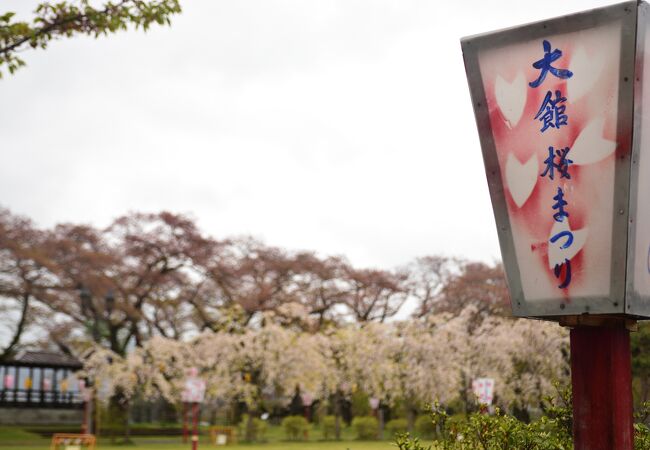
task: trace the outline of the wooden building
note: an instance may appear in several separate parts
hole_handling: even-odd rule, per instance
[[[18,354],[10,360],[0,363],[0,379],[2,383],[0,390],[0,408],[46,408],[79,409],[83,408],[82,385],[75,375],[75,372],[81,369],[82,365],[76,358],[63,354],[41,351],[25,351]]]

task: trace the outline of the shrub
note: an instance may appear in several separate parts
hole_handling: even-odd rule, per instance
[[[371,409],[369,403],[369,397],[363,390],[357,390],[352,393],[350,400],[351,402],[351,412],[353,417],[362,416],[367,416],[371,413]]]
[[[378,435],[378,422],[376,418],[371,416],[363,416],[361,417],[355,417],[352,422],[352,427],[356,430],[357,439],[368,440],[373,439],[377,439]]]
[[[394,419],[387,422],[385,427],[388,432],[392,435],[399,433],[406,433],[408,426],[407,419]]]
[[[436,437],[432,447],[425,447],[415,439],[411,439],[407,434],[397,436],[396,443],[399,450],[421,450],[434,449],[455,450],[481,448],[497,449],[514,448],[524,448],[533,450],[572,449],[571,436],[558,420],[545,416],[536,422],[526,423],[520,421],[513,416],[502,414],[498,409],[494,415],[474,413],[467,417],[460,415],[450,417],[439,404],[434,404],[431,409],[431,418],[434,424],[438,427],[440,432]]]
[[[253,422],[254,426],[255,434],[255,439],[259,441],[266,441],[267,422],[258,418],[254,418]]]
[[[330,439],[335,437],[336,429],[336,419],[334,415],[328,415],[323,418],[321,423],[322,427],[323,437],[325,439]]]
[[[459,414],[451,416],[437,403],[430,408],[430,419],[439,430],[432,445],[426,446],[420,442],[418,438],[412,438],[408,433],[398,434],[395,440],[398,450],[454,450],[479,449],[518,449],[541,450],[573,449],[572,438],[571,388],[557,388],[558,396],[545,398],[542,405],[543,417],[526,424],[513,416],[504,414],[497,408],[494,415],[483,414],[476,412],[466,416]],[[643,423],[635,423],[634,428],[634,450],[650,450],[650,428]],[[650,403],[644,403],[640,411],[635,415],[636,420],[645,421],[650,415]]]
[[[429,437],[434,435],[435,431],[435,427],[432,420],[430,416],[426,415],[421,415],[416,418],[415,424],[415,429],[420,436],[425,436]]]
[[[446,417],[446,427],[453,430],[460,429],[464,426],[467,421],[467,416],[461,413],[457,413]],[[477,412],[476,414],[482,414]],[[435,422],[434,425],[435,428]]]
[[[397,434],[395,442],[396,447],[400,450],[432,450],[432,447],[430,446],[425,447],[424,445],[420,443],[419,438],[411,438],[408,433]],[[446,447],[442,447],[443,449]]]
[[[302,439],[305,435],[309,428],[309,424],[305,417],[297,415],[293,415],[285,417],[282,421],[282,426],[286,435],[288,439],[293,440],[297,440]]]
[[[253,418],[252,427],[252,435],[251,437],[252,441],[264,441],[265,439],[267,428],[267,424],[265,421],[258,418]],[[246,430],[248,422],[248,414],[243,414],[238,427],[238,436],[246,436]]]

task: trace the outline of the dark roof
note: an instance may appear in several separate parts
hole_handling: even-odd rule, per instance
[[[45,351],[24,351],[19,353],[13,358],[5,362],[4,365],[31,367],[42,367],[63,368],[78,369],[82,368],[82,364],[79,360],[72,356],[64,354]]]

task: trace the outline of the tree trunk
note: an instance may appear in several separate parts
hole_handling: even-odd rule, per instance
[[[124,444],[128,444],[132,443],[130,436],[131,436],[130,419],[131,407],[131,403],[127,400],[124,406],[124,412],[123,410],[124,416]]]
[[[3,350],[0,356],[0,361],[7,359],[12,355],[16,346],[19,342],[24,330],[27,321],[27,317],[29,308],[29,294],[24,294],[22,297],[22,302],[21,315],[12,338],[7,346]]]
[[[249,410],[248,412],[248,416],[245,433],[245,437],[246,441],[251,442],[255,439],[254,426],[254,411]]]
[[[341,417],[341,407],[340,394],[337,390],[334,400],[335,404],[334,406],[335,414],[335,436],[336,440],[341,440],[341,423],[340,425]]]
[[[415,413],[414,408],[410,401],[408,401],[407,403],[406,401],[407,417],[407,428],[409,432],[409,433],[413,433],[414,429],[415,417]]]
[[[384,411],[382,406],[380,402],[377,412],[379,424],[379,429],[378,438],[383,441],[384,433]]]
[[[216,424],[217,416],[217,408],[215,404],[211,405],[210,414],[210,423],[211,425],[215,425]]]

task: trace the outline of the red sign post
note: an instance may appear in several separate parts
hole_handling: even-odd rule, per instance
[[[198,377],[198,369],[192,367],[189,371],[189,376],[185,379],[184,389],[181,394],[183,406],[183,443],[187,442],[188,428],[187,422],[188,409],[192,419],[192,450],[197,450],[198,446],[199,436],[200,404],[204,401],[206,386],[205,381]]]
[[[624,324],[614,322],[606,326],[577,326],[570,331],[573,399],[573,416],[575,448],[581,450],[633,449],[633,432],[630,343],[629,331]]]
[[[462,39],[463,53],[514,315],[556,321],[570,329],[574,425],[575,450],[629,450],[633,449],[630,342],[629,333],[636,320],[650,318],[650,77],[650,5],[633,1],[567,16]]]

